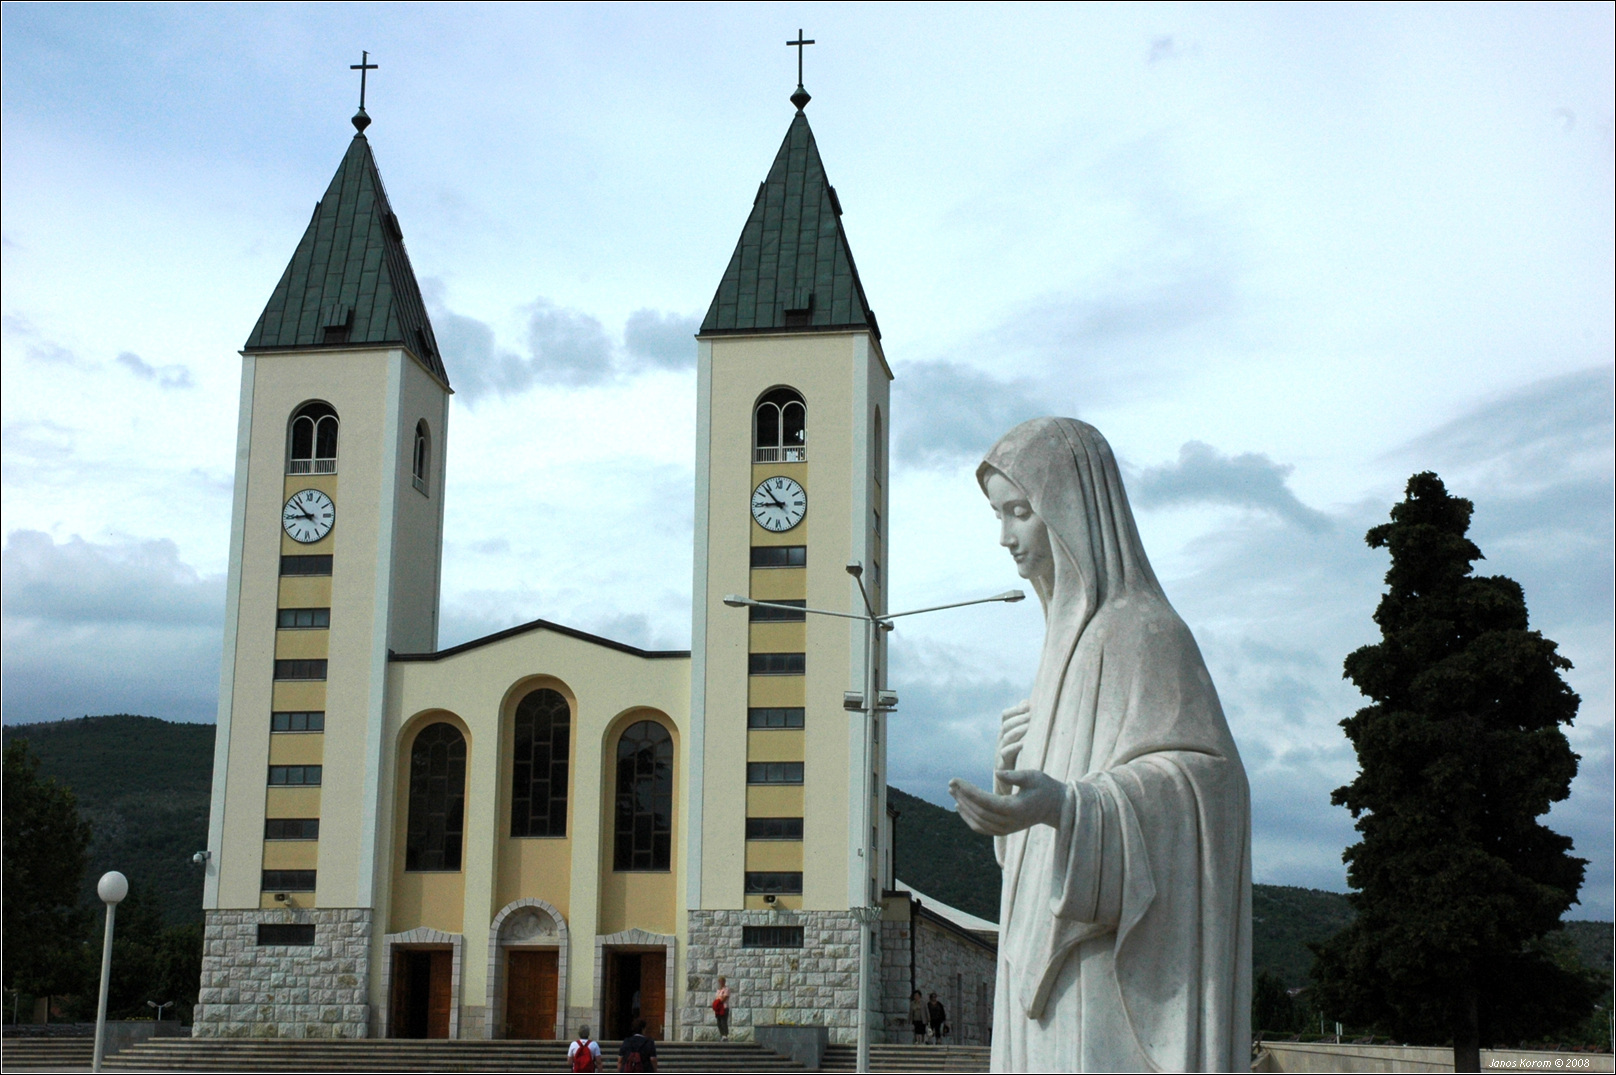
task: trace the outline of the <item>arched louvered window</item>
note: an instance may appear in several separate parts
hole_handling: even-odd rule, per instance
[[[321,402],[310,402],[299,408],[294,414],[290,424],[288,439],[288,474],[328,474],[336,472],[339,421],[336,411],[328,404]]]
[[[466,743],[462,733],[450,723],[438,722],[423,728],[416,737],[411,750],[408,820],[405,869],[411,871],[453,871],[461,868],[464,829]]]
[[[803,397],[795,390],[783,387],[774,389],[763,395],[755,407],[754,422],[755,462],[798,462],[806,460],[806,412]]]
[[[426,422],[423,418],[417,424],[414,443],[412,466],[414,488],[423,493],[427,493],[430,461],[430,431]]]
[[[629,726],[618,739],[617,757],[614,868],[620,871],[668,871],[671,867],[671,825],[673,801],[673,741],[668,729],[654,721],[641,721]]]
[[[569,763],[570,709],[565,697],[553,689],[542,688],[528,693],[517,705],[514,724],[513,778],[511,798],[511,837],[562,837],[566,836]]]

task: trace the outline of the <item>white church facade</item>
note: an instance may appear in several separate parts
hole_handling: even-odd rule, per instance
[[[586,1022],[610,1040],[644,1017],[653,1036],[686,1040],[715,1035],[709,1003],[718,974],[731,979],[737,1035],[763,1024],[826,1025],[833,1041],[853,1041],[861,935],[871,947],[873,1040],[909,1041],[906,998],[913,987],[943,994],[960,1041],[985,1040],[991,1021],[993,941],[897,891],[886,801],[886,716],[847,708],[846,694],[885,683],[884,647],[871,666],[863,622],[797,610],[864,611],[855,562],[874,608],[885,609],[890,370],[805,113],[803,93],[696,339],[697,414],[691,651],[647,651],[542,620],[437,650],[450,378],[358,114],[355,135],[243,351],[223,662],[205,893],[206,938],[197,1035],[498,1038],[560,1038]],[[730,594],[778,607],[733,607]]]

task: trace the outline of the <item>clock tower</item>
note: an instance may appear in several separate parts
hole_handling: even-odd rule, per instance
[[[844,709],[844,692],[865,690],[868,645],[861,621],[789,610],[725,606],[725,595],[863,616],[865,603],[847,565],[857,560],[876,611],[885,609],[889,368],[843,227],[841,201],[827,177],[805,112],[808,96],[799,85],[789,129],[758,193],[698,336],[688,873],[687,1024],[698,1020],[722,964],[737,992],[758,1006],[751,1021],[828,1025],[834,1041],[853,1041],[860,914],[892,886],[885,809],[884,728],[875,729],[873,754],[867,751],[863,713]],[[806,954],[828,973],[787,975],[783,986],[772,980]]]
[[[364,1036],[369,1025],[371,948],[379,942],[377,908],[385,907],[390,849],[377,845],[392,790],[381,786],[389,651],[430,652],[436,648],[449,383],[416,279],[364,130],[370,121],[361,106],[351,143],[244,348],[222,669],[205,894],[208,940],[202,1003],[210,1020],[222,1025],[243,1019],[252,1002],[234,988],[243,977],[232,963],[244,946],[294,943],[299,928],[341,938],[304,963],[309,987],[329,992],[326,1002],[280,1016],[290,1023],[319,1024],[342,1036]]]

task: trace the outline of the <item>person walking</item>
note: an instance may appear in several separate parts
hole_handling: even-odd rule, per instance
[[[919,990],[914,990],[909,1005],[909,1016],[913,1029],[913,1044],[924,1044],[926,1039],[927,1022],[928,1018],[926,1005]]]
[[[930,993],[927,1005],[927,1017],[932,1035],[934,1044],[941,1044],[945,1031],[946,1010],[935,993]]]
[[[721,1041],[729,1039],[729,1003],[731,994],[725,976],[719,976],[718,985],[711,1005],[715,1016]]]
[[[657,1071],[658,1067],[657,1051],[654,1040],[644,1032],[647,1026],[646,1021],[642,1018],[634,1021],[632,1035],[623,1041],[619,1051],[618,1070],[624,1072]]]
[[[591,1029],[587,1024],[579,1027],[578,1038],[569,1046],[568,1057],[571,1072],[597,1072],[600,1068],[600,1059],[601,1051],[598,1043],[591,1039]]]

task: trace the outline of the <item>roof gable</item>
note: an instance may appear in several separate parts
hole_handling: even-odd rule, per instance
[[[408,349],[447,385],[448,379],[397,219],[390,206],[367,139],[357,133],[243,349],[249,352],[394,343]]]
[[[799,108],[763,184],[701,328],[702,335],[863,328],[880,337],[875,318],[868,305],[841,222],[841,206],[830,185],[805,114]]]

